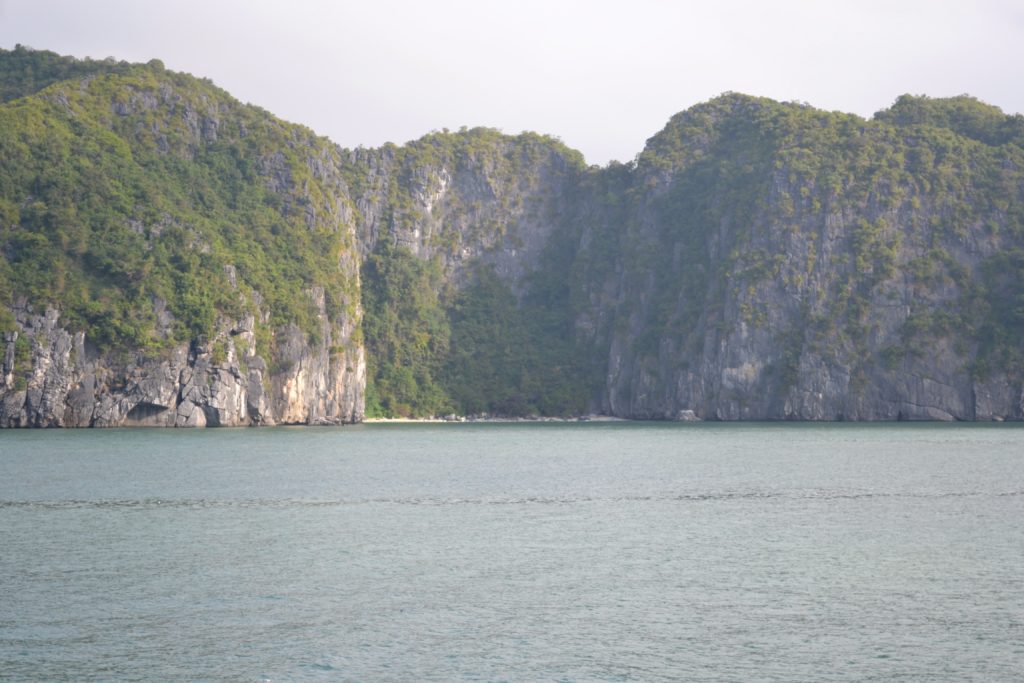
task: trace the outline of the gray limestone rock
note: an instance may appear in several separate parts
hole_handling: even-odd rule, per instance
[[[266,361],[255,353],[255,319],[251,316],[235,321],[223,321],[214,341],[228,349],[223,362],[213,363],[208,344],[178,344],[154,358],[137,352],[126,360],[122,354],[89,353],[85,333],[70,333],[62,327],[58,310],[49,308],[40,316],[26,307],[16,310],[19,330],[2,336],[3,381],[0,385],[0,427],[234,426],[285,424],[337,424],[361,421],[366,368],[361,348],[332,356],[330,351],[333,338],[349,339],[355,324],[334,325],[323,319],[323,341],[313,344],[295,327],[282,330],[276,372],[270,373]],[[19,367],[18,338],[31,349],[24,367]],[[313,295],[323,309],[323,290]]]

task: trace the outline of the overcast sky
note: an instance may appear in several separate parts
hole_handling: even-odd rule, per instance
[[[307,125],[346,147],[401,143],[436,129],[483,125],[514,133],[527,129],[554,135],[583,152],[591,164],[631,160],[674,113],[726,91],[737,91],[870,116],[905,92],[942,96],[968,93],[1012,113],[1024,112],[1024,0],[710,0],[701,3],[663,0],[524,0],[497,2],[482,0],[337,0],[0,0],[0,47],[11,49],[17,43],[70,55],[143,61],[159,57],[169,68],[207,77],[242,100],[257,104],[286,119]]]

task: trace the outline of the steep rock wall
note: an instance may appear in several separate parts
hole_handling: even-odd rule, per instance
[[[509,137],[493,130],[480,128],[456,133],[433,133],[404,147],[387,146],[378,150],[356,150],[341,155],[354,206],[358,247],[363,256],[372,252],[383,238],[423,259],[440,258],[447,282],[461,287],[471,266],[487,265],[517,292],[522,292],[523,277],[536,269],[553,234],[569,220],[570,201],[583,168],[582,156],[550,138],[529,133]]]
[[[503,375],[506,404],[516,411],[538,406],[538,387],[557,387],[560,398],[542,403],[553,413],[588,403],[595,412],[643,419],[960,420],[1024,418],[1024,121],[966,97],[941,100],[906,97],[871,120],[731,93],[676,115],[632,163],[586,169],[581,156],[551,138],[481,129],[434,133],[402,147],[346,151],[304,129],[237,102],[208,82],[151,65],[66,62],[67,80],[25,78],[8,85],[0,107],[0,350],[0,426],[221,425],[348,422],[361,420],[367,380],[360,268],[374,259],[419,259],[430,264],[416,275],[432,292],[419,306],[429,324],[390,327],[395,377],[404,379],[410,358],[426,359],[437,374],[474,381],[474,403],[486,387],[449,367],[469,347],[485,364],[463,363],[481,377],[507,362],[525,365]],[[568,370],[572,380],[545,386],[529,377]],[[557,353],[509,353],[516,346],[545,346]],[[30,71],[32,55],[14,54]],[[472,347],[475,338],[502,351]]]
[[[591,321],[605,315],[608,356],[602,410],[623,417],[670,419],[691,414],[707,419],[890,420],[1019,420],[1024,414],[1024,378],[1019,360],[1020,337],[984,312],[1021,292],[1020,271],[1006,273],[1006,287],[992,286],[992,271],[1023,246],[1019,208],[1024,197],[1021,148],[1012,145],[992,146],[928,128],[896,130],[851,117],[838,117],[740,96],[728,96],[677,117],[650,145],[629,182],[634,195],[611,272],[582,286],[598,304],[583,310],[584,333],[599,337]],[[786,139],[772,129],[787,117],[806,117],[789,126],[814,126]],[[841,130],[834,139],[806,139],[827,126]],[[995,328],[1008,340],[997,354],[990,339]],[[593,297],[595,291],[614,292],[610,320],[605,309],[610,296]],[[815,166],[804,159],[809,147],[821,162]]]
[[[337,147],[307,130],[240,103],[207,81],[165,71],[161,65],[80,63],[82,73],[0,106],[0,152],[9,163],[0,174],[0,291],[0,321],[3,374],[0,384],[0,426],[179,426],[340,423],[362,420],[366,362],[360,336],[359,263],[353,215]]]
[[[235,321],[222,321],[212,339],[173,346],[155,355],[136,352],[99,353],[88,343],[85,332],[72,333],[62,326],[58,310],[50,308],[39,314],[27,306],[16,310],[19,331],[5,333],[0,398],[0,427],[93,427],[148,426],[184,427],[351,423],[362,421],[365,360],[362,346],[345,347],[354,330],[329,324],[323,311],[323,291],[313,292],[322,313],[321,342],[313,344],[295,326],[282,330],[277,354],[270,365],[256,351],[256,332],[261,323],[251,316]]]

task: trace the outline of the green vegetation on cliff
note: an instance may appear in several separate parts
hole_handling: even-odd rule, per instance
[[[12,50],[8,51],[0,49],[0,103],[33,94],[56,82],[90,77],[100,73],[126,73],[134,68],[131,64],[110,59],[99,61],[88,59],[81,60],[64,57],[52,52],[35,50],[18,45]],[[161,63],[154,59],[152,66],[162,68]]]
[[[877,113],[874,120],[905,126],[925,126],[949,130],[961,136],[992,145],[1011,143],[1024,146],[1024,115],[1007,116],[999,108],[986,104],[966,95],[956,97],[935,99],[923,96],[902,95],[891,108]]]
[[[366,259],[362,273],[362,292],[364,311],[363,328],[368,357],[367,417],[389,416],[416,417],[439,415],[454,409],[446,392],[438,381],[449,346],[450,328],[439,294],[442,284],[441,271],[437,261],[422,261],[404,249],[383,241],[377,250]]]
[[[574,340],[570,319],[557,303],[566,300],[543,289],[542,276],[536,275],[530,292],[521,304],[490,268],[480,267],[473,274],[470,283],[460,290],[445,286],[438,261],[421,261],[405,249],[386,242],[366,260],[363,271],[364,332],[368,356],[367,416],[426,417],[451,413],[513,416],[528,415],[575,415],[583,413],[594,390],[588,380]]]
[[[620,244],[620,295],[608,335],[613,349],[610,404],[624,405],[635,416],[671,416],[680,405],[731,419],[744,416],[833,416],[972,415],[964,405],[989,410],[987,388],[975,399],[974,383],[1016,386],[1024,379],[1024,348],[1016,302],[1024,280],[1015,255],[1024,245],[1024,120],[967,97],[936,100],[906,96],[872,119],[729,93],[676,115],[639,156],[625,193],[634,208],[619,224],[598,224],[593,240]],[[581,282],[587,292],[596,292],[594,282]],[[1000,388],[1003,397],[1019,390]]]
[[[557,303],[565,300],[536,287],[519,303],[507,286],[488,269],[482,269],[475,274],[474,282],[455,299],[451,314],[451,354],[446,360],[444,384],[462,414],[472,414],[571,416],[584,413],[595,388],[588,383],[585,363],[575,342],[571,321]]]
[[[573,244],[565,242],[564,217],[558,214],[567,197],[556,194],[584,171],[583,157],[554,139],[529,132],[510,137],[492,129],[477,128],[432,133],[403,147],[386,146],[379,155],[358,156],[346,166],[346,177],[360,205],[377,214],[375,247],[365,260],[362,275],[365,337],[368,357],[367,414],[387,416],[427,416],[443,414],[559,415],[583,413],[594,390],[582,369],[585,364],[575,343],[566,264],[572,257]],[[498,276],[490,259],[521,252],[537,241],[537,233],[547,236],[536,262],[528,262],[521,274],[505,259],[505,276]]]
[[[312,160],[330,155],[333,148],[301,127],[286,124],[255,108],[242,105],[206,81],[164,71],[159,62],[144,66],[68,60],[48,53],[19,50],[0,53],[0,71],[10,76],[8,91],[32,93],[0,105],[0,159],[0,293],[6,314],[15,293],[37,307],[57,305],[72,328],[90,330],[89,339],[105,348],[159,348],[163,343],[210,334],[219,315],[234,318],[266,308],[274,325],[293,322],[314,334],[318,329],[308,288],[325,287],[333,316],[354,311],[358,295],[354,269],[339,267],[354,244],[335,216],[337,188],[316,174]],[[165,301],[175,320],[166,340],[154,312],[154,300]],[[56,82],[36,92],[30,85],[72,75],[76,80]]]
[[[462,413],[567,415],[595,407],[633,417],[674,417],[685,408],[713,417],[803,417],[937,415],[968,416],[1011,401],[1024,376],[1024,120],[966,96],[946,99],[906,96],[871,119],[730,93],[675,115],[633,162],[596,170],[555,139],[530,133],[511,137],[486,127],[433,133],[407,145],[349,151],[234,99],[204,80],[148,65],[70,59],[20,48],[0,53],[0,332],[13,330],[22,305],[59,308],[62,323],[103,351],[157,354],[173,345],[211,336],[227,322],[254,315],[263,355],[276,344],[274,332],[295,324],[315,343],[325,330],[317,299],[324,292],[326,318],[362,333],[331,344],[335,359],[364,342],[367,361],[367,414],[415,416]],[[31,348],[19,336],[14,374],[30,372]]]

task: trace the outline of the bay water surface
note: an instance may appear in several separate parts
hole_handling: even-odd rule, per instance
[[[0,431],[0,680],[23,681],[891,681],[1024,681],[1024,427],[1019,425],[871,424],[662,424],[619,423],[366,425],[334,428]]]

